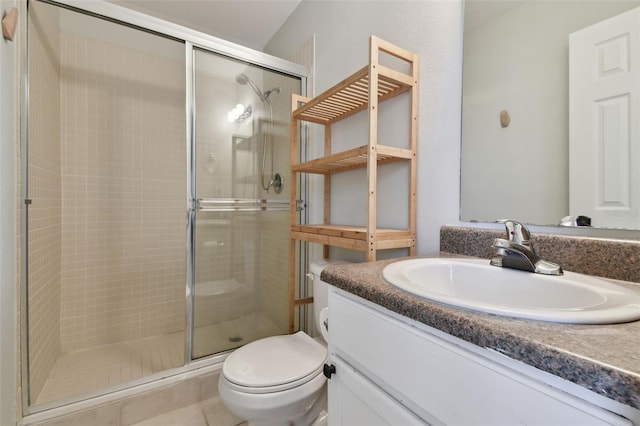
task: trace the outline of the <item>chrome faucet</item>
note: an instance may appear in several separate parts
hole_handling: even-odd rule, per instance
[[[492,247],[496,250],[496,254],[491,260],[490,265],[521,270],[531,272],[549,275],[563,275],[562,268],[557,264],[540,259],[537,255],[530,240],[530,234],[527,228],[521,223],[511,220],[502,221],[505,226],[507,234],[507,239],[497,238],[493,241]]]

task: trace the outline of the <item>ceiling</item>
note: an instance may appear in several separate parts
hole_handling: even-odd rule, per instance
[[[248,47],[262,51],[265,45],[272,37],[302,0],[109,0],[113,3],[153,16],[169,21]]]

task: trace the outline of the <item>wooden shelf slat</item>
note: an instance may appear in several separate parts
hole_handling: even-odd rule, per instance
[[[363,146],[316,159],[306,162],[297,164],[292,166],[292,172],[296,172],[322,174],[329,174],[366,167],[368,156],[368,146]],[[379,164],[383,164],[396,161],[411,159],[415,154],[410,150],[379,145],[377,147],[377,160]]]
[[[319,224],[321,225],[291,225],[291,238],[298,240],[302,240],[311,242],[362,251],[366,251],[369,249],[367,241],[367,231],[366,227],[360,227],[341,225]],[[415,235],[409,230],[404,230],[384,228],[377,228],[375,245],[377,249],[381,249],[415,247]]]
[[[330,124],[343,119],[367,108],[369,93],[369,66],[363,68],[348,78],[327,90],[317,97],[296,109],[292,114],[294,119],[302,120],[324,124]],[[379,78],[377,94],[380,101],[393,97],[408,90],[416,84],[412,77],[386,67],[379,65],[377,70]]]

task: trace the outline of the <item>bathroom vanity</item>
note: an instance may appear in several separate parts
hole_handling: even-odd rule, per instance
[[[481,424],[502,425],[525,424],[625,425],[640,424],[640,322],[612,325],[570,325],[510,318],[458,309],[413,296],[390,285],[382,277],[382,269],[393,261],[331,266],[322,273],[322,279],[332,285],[329,301],[330,317],[329,363],[336,368],[329,382],[330,425],[366,424],[371,425],[398,424]]]

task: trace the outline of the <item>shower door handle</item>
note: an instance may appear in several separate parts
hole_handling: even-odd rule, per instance
[[[204,198],[195,199],[195,210],[207,212],[222,211],[289,211],[290,207],[290,203],[288,200],[260,199],[242,199]]]

